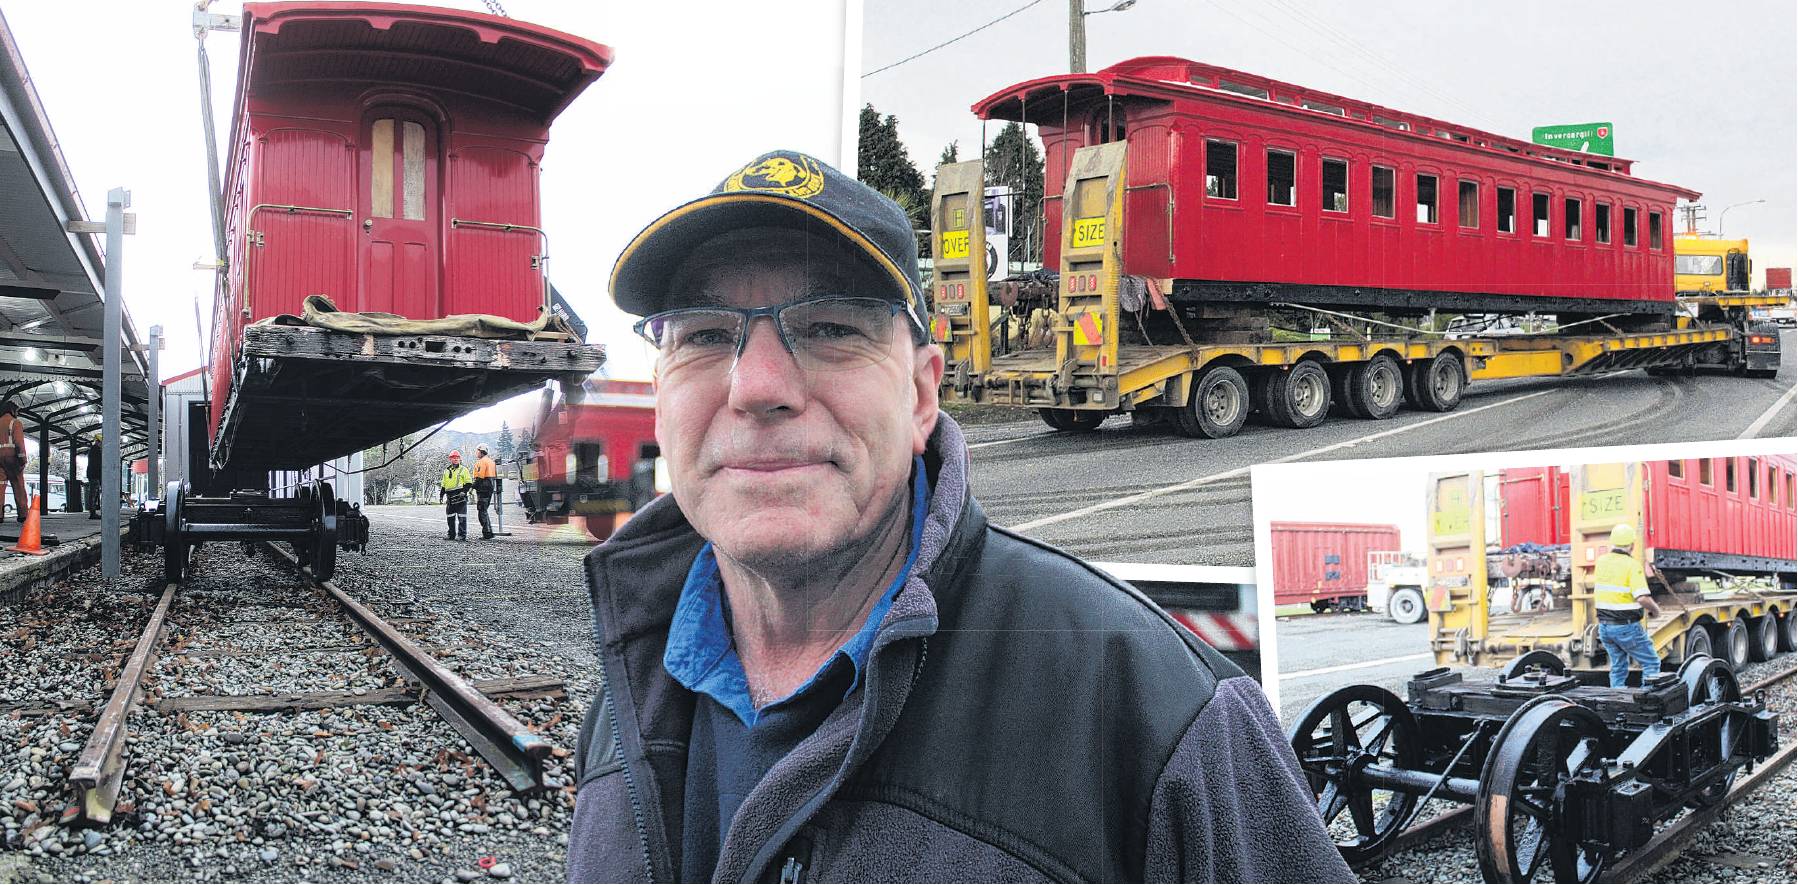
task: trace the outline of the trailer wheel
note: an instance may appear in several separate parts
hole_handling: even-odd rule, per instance
[[[1688,688],[1688,703],[1693,707],[1705,704],[1734,702],[1741,698],[1739,684],[1729,665],[1724,661],[1707,656],[1689,658],[1678,670],[1678,677]],[[1731,768],[1727,776],[1698,792],[1688,804],[1695,809],[1715,805],[1727,795],[1739,769]],[[1728,759],[1735,750],[1734,742],[1737,738],[1728,731],[1719,732],[1721,741],[1719,758]]]
[[[1104,412],[1093,410],[1044,408],[1038,410],[1043,421],[1054,430],[1084,432],[1093,430],[1100,426],[1107,416]]]
[[[1331,405],[1331,385],[1327,374],[1320,364],[1312,360],[1301,360],[1286,371],[1272,370],[1265,372],[1260,380],[1263,403],[1267,418],[1277,425],[1300,429],[1315,426],[1323,421]]]
[[[1356,774],[1370,764],[1414,771],[1421,766],[1423,749],[1421,730],[1408,706],[1391,692],[1375,685],[1352,685],[1336,690],[1312,703],[1287,734],[1325,823],[1345,861],[1354,866],[1384,855],[1389,842],[1408,821],[1421,793],[1375,787],[1358,779]],[[1346,831],[1331,825],[1347,810],[1352,826]]]
[[[1419,623],[1425,618],[1427,612],[1424,600],[1420,592],[1413,588],[1404,588],[1395,592],[1388,602],[1388,612],[1394,622],[1407,625]]]
[[[1402,371],[1397,361],[1388,354],[1380,354],[1370,360],[1352,365],[1343,375],[1342,389],[1346,399],[1345,408],[1354,416],[1367,419],[1382,420],[1394,416],[1405,399],[1405,386]]]
[[[1528,882],[1534,880],[1546,860],[1550,865],[1556,882],[1595,882],[1615,855],[1610,849],[1585,847],[1576,840],[1560,798],[1567,783],[1580,777],[1604,777],[1604,757],[1612,755],[1613,738],[1599,715],[1560,696],[1546,695],[1532,700],[1514,712],[1498,733],[1482,769],[1479,794],[1474,800],[1476,848],[1485,882]]]
[[[1703,624],[1692,626],[1686,633],[1682,654],[1682,661],[1691,659],[1700,655],[1708,657],[1712,655],[1713,643],[1711,635]]]
[[[1239,371],[1228,366],[1212,366],[1194,381],[1187,405],[1174,414],[1181,433],[1189,437],[1219,439],[1235,435],[1245,422],[1250,409],[1249,387]]]
[[[1712,640],[1714,656],[1722,660],[1733,670],[1737,670],[1749,663],[1750,653],[1750,644],[1747,626],[1741,619],[1733,619],[1726,625],[1714,625]]]
[[[1748,619],[1747,624],[1749,658],[1754,662],[1764,662],[1770,660],[1779,652],[1778,625],[1773,615],[1770,614]]]
[[[1458,355],[1444,350],[1431,359],[1412,363],[1404,392],[1407,400],[1414,408],[1425,411],[1444,412],[1453,411],[1459,404],[1466,389],[1466,379],[1463,365]]]
[[[1778,617],[1777,634],[1778,650],[1782,652],[1798,651],[1798,612],[1788,612]]]

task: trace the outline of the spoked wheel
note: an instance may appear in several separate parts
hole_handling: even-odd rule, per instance
[[[1739,700],[1741,696],[1738,682],[1727,662],[1706,656],[1687,659],[1679,668],[1678,675],[1687,688],[1689,704],[1693,706]],[[1727,795],[1735,780],[1737,769],[1732,769],[1723,779],[1700,792],[1690,803],[1693,807],[1703,807],[1715,805]],[[1719,721],[1717,759],[1726,760],[1733,754],[1735,745],[1742,738],[1737,729],[1730,727],[1733,721],[1727,717]]]
[[[1414,770],[1420,765],[1422,748],[1419,726],[1406,704],[1390,692],[1374,685],[1353,685],[1333,692],[1312,703],[1287,735],[1313,792],[1325,825],[1345,860],[1353,866],[1380,857],[1408,819],[1421,794],[1378,788],[1359,782],[1356,774],[1370,764]]]
[[[1594,882],[1614,857],[1608,850],[1589,848],[1566,839],[1568,821],[1562,815],[1563,790],[1567,781],[1601,768],[1603,758],[1612,752],[1610,733],[1598,714],[1553,694],[1534,699],[1514,712],[1498,734],[1482,771],[1480,795],[1474,800],[1476,847],[1485,882],[1531,882],[1548,866],[1555,882]]]
[[[1554,653],[1538,649],[1526,653],[1512,660],[1504,669],[1502,675],[1504,680],[1509,681],[1522,676],[1531,669],[1541,669],[1553,675],[1565,675],[1567,671],[1566,663]]]

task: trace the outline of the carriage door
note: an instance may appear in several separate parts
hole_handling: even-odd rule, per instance
[[[437,149],[435,127],[422,116],[403,110],[377,110],[367,122],[363,135],[364,183],[360,195],[360,222],[365,242],[360,305],[348,309],[391,312],[410,318],[433,318],[442,314],[439,284]]]

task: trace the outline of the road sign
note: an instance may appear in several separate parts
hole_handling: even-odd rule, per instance
[[[1614,156],[1613,127],[1608,121],[1582,124],[1570,124],[1536,127],[1532,130],[1532,141],[1537,144],[1606,156]]]

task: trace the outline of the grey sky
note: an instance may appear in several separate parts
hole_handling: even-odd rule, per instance
[[[842,141],[844,7],[841,0],[795,0],[778,18],[753,5],[721,0],[685,4],[503,0],[510,16],[593,39],[616,50],[615,63],[555,122],[542,169],[543,224],[550,234],[549,274],[591,328],[590,339],[607,344],[615,378],[649,378],[650,357],[605,291],[612,262],[630,237],[664,210],[703,193],[744,162],[774,147],[798,148],[836,162]],[[196,296],[210,322],[211,276],[190,266],[212,256],[194,42],[188,21],[192,3],[175,0],[116,0],[83,4],[77,16],[68,4],[36,0],[0,0],[91,216],[102,217],[108,187],[132,189],[139,233],[125,242],[125,296],[141,332],[154,322],[164,325],[170,340],[161,364],[167,377],[201,364],[192,309]],[[209,38],[220,139],[228,138],[239,34],[219,32]],[[487,409],[457,423],[458,429],[496,429],[500,417]],[[436,5],[482,10],[480,0],[428,0]],[[211,11],[237,14],[240,2],[219,0]]]
[[[1173,55],[1230,67],[1527,140],[1534,125],[1607,121],[1615,124],[1617,154],[1637,161],[1636,175],[1701,190],[1713,230],[1725,206],[1761,198],[1767,203],[1736,208],[1727,214],[1725,235],[1750,237],[1758,286],[1763,267],[1794,265],[1798,180],[1793,175],[1798,115],[1797,19],[1791,0],[1758,0],[1695,6],[1688,2],[1487,2],[1428,0],[1319,3],[1288,0],[1141,0],[1129,11],[1088,16],[1088,70],[1140,55]],[[965,159],[983,135],[969,108],[976,100],[1016,82],[1066,71],[1067,2],[1045,0],[1021,13],[930,55],[862,80],[862,100],[898,117],[901,135],[927,179],[944,145],[958,139]],[[875,70],[1016,9],[1027,0],[864,0],[863,71]],[[1107,8],[1110,0],[1088,0],[1088,8]]]

